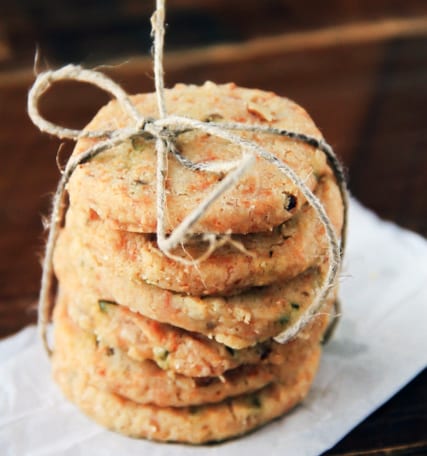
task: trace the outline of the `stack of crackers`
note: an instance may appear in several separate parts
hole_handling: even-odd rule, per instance
[[[128,435],[164,441],[199,443],[226,439],[248,431],[285,413],[304,398],[316,373],[321,350],[321,342],[337,290],[332,289],[320,312],[291,339],[282,345],[273,339],[298,322],[318,291],[328,265],[328,247],[322,223],[299,190],[274,165],[260,158],[238,183],[215,202],[193,228],[185,243],[174,250],[173,255],[183,258],[182,263],[165,255],[158,247],[156,232],[156,155],[154,139],[144,135],[122,143],[82,165],[73,173],[68,185],[69,203],[65,224],[56,243],[54,262],[59,287],[54,316],[55,329],[54,376],[66,396],[88,415],[109,428]],[[320,138],[319,132],[303,108],[272,93],[207,82],[202,86],[178,85],[165,92],[167,111],[207,122],[231,121],[284,128]],[[307,144],[284,137],[246,131],[239,135],[262,146],[294,169],[322,203],[339,237],[343,222],[343,204],[335,178],[323,153]],[[171,156],[168,164],[166,229],[169,233],[224,179],[224,174],[190,169]],[[238,160],[242,150],[221,139],[199,131],[184,131],[173,140],[179,153],[193,163]],[[112,130],[127,126],[131,120],[115,101],[101,109],[86,130]],[[155,94],[132,96],[133,102],[145,117],[157,117]],[[79,155],[97,140],[81,139],[73,154]],[[205,255],[214,236],[217,249]]]

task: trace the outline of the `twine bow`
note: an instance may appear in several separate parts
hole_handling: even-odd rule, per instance
[[[321,285],[311,304],[299,320],[276,337],[276,341],[284,343],[294,336],[312,317],[318,310],[336,279],[343,249],[346,220],[346,214],[340,245],[331,223],[321,203],[304,182],[288,165],[257,144],[235,135],[232,131],[256,132],[284,136],[307,144],[324,152],[338,182],[346,213],[347,201],[344,172],[331,147],[323,140],[295,132],[259,125],[250,125],[234,122],[208,123],[181,116],[168,115],[165,105],[163,63],[165,0],[156,0],[156,9],[151,19],[154,42],[154,76],[159,118],[155,120],[143,117],[134,106],[127,93],[116,83],[101,73],[73,65],[68,65],[56,71],[49,71],[39,74],[28,95],[28,112],[31,119],[40,130],[62,138],[77,140],[84,138],[95,138],[101,140],[78,156],[71,156],[66,165],[54,196],[44,259],[38,309],[38,326],[47,353],[52,354],[47,338],[47,327],[54,304],[51,291],[53,284],[53,252],[60,225],[64,216],[64,200],[66,185],[75,169],[110,148],[133,137],[147,134],[155,138],[157,157],[156,179],[157,243],[162,253],[176,261],[185,262],[183,258],[172,253],[173,249],[185,241],[193,225],[203,216],[207,209],[253,165],[257,155],[275,165],[292,183],[298,187],[323,224],[328,245],[328,268]],[[90,83],[110,93],[133,120],[131,126],[115,130],[91,131],[68,129],[50,122],[42,117],[38,109],[39,98],[56,82],[62,80],[72,80]],[[169,154],[174,156],[182,165],[194,170],[228,173],[198,207],[185,217],[183,221],[166,237],[165,228],[166,194],[165,188]],[[198,130],[224,139],[240,147],[242,152],[241,158],[235,161],[194,163],[181,155],[174,146],[173,141],[176,135],[189,130]],[[214,236],[207,238],[213,248],[216,241]]]

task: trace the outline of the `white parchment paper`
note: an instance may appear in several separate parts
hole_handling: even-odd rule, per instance
[[[290,414],[250,435],[227,443],[211,446],[193,447],[174,444],[161,444],[127,438],[105,430],[81,414],[74,406],[63,399],[60,392],[50,379],[49,363],[33,328],[27,328],[15,336],[0,343],[0,454],[4,456],[91,455],[209,456],[264,455],[293,455],[306,456],[317,455],[331,447],[362,420],[394,394],[427,365],[427,242],[419,236],[382,221],[355,202],[351,201],[348,246],[341,281],[341,296],[344,315],[333,340],[326,347],[318,376],[307,399]]]

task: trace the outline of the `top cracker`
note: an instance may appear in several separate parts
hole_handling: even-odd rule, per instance
[[[128,231],[156,233],[156,154],[154,140],[138,137],[116,146],[77,168],[71,177],[67,187],[72,205],[74,201],[87,206],[113,227]],[[204,121],[225,122],[229,121],[280,128],[320,138],[320,133],[304,109],[288,99],[260,90],[239,88],[235,84],[217,85],[208,81],[202,86],[177,84],[174,88],[165,90],[166,107],[169,113]],[[267,231],[289,219],[305,201],[299,189],[293,184],[272,164],[257,156],[255,165],[246,172],[236,185],[223,194],[208,210],[192,229],[193,233],[249,233]],[[166,231],[170,232],[209,194],[225,174],[190,170],[170,156],[166,186],[167,201],[166,220]],[[255,142],[291,167],[312,191],[316,187],[317,177],[323,175],[328,168],[324,154],[307,144],[283,136],[261,133],[235,132],[240,136]],[[237,160],[243,153],[240,148],[224,140],[199,131],[190,131],[178,135],[175,144],[182,155],[194,162]],[[85,130],[119,129],[131,124],[131,120],[116,101],[111,101],[98,112]],[[132,101],[144,117],[157,118],[155,93],[132,96]],[[84,138],[77,142],[73,155],[79,155],[98,140]]]

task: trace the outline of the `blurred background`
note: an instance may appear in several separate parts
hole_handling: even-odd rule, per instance
[[[349,175],[349,187],[354,196],[383,217],[427,236],[427,129],[427,2],[423,0],[305,0],[168,0],[165,68],[167,87],[177,82],[201,83],[208,79],[219,83],[233,81],[240,85],[274,91],[296,101],[307,109],[344,163]],[[40,217],[49,211],[50,199],[59,177],[55,158],[60,141],[41,134],[31,123],[26,114],[26,95],[34,79],[34,72],[72,63],[101,68],[132,93],[153,90],[149,17],[155,1],[133,0],[80,1],[76,0],[0,0],[0,336],[7,336],[34,320],[40,273],[39,258],[45,240]],[[427,404],[425,371],[411,386],[349,437],[330,454],[380,454],[388,444],[393,449],[409,442],[415,447],[394,454],[426,454],[427,411],[419,403]],[[82,127],[108,98],[103,92],[83,84],[62,83],[45,95],[41,111],[50,119],[67,126]],[[67,143],[61,155],[62,162],[73,146]],[[36,48],[40,53],[34,66]]]

